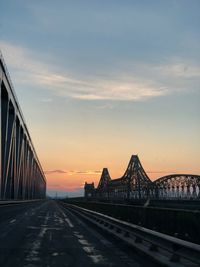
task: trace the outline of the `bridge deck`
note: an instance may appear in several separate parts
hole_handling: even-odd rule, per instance
[[[11,205],[8,207],[1,206],[0,209],[1,214],[0,221],[0,265],[5,267],[10,266],[22,267],[35,266],[74,266],[117,266],[121,267],[126,266],[154,266],[133,252],[129,253],[125,245],[118,245],[114,239],[106,237],[101,233],[97,232],[76,216],[53,201],[41,201],[39,204],[34,202],[19,204],[21,205]]]

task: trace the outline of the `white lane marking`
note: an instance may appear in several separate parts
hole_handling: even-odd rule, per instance
[[[83,244],[82,248],[87,254],[87,255],[93,262],[93,263],[97,264],[98,263],[105,264],[106,262],[106,258],[101,255],[99,251],[94,248],[95,247],[91,245],[93,244],[90,244],[87,240],[83,239],[78,239],[78,241],[82,246]]]
[[[97,264],[101,263],[105,263],[105,261],[102,255],[89,255],[89,256],[94,263]]]
[[[26,257],[26,260],[30,262],[34,261],[38,261],[41,259],[38,256],[39,252],[39,248],[41,247],[42,240],[45,234],[48,229],[47,227],[42,227],[41,225],[40,231],[38,235],[36,240],[34,241],[31,249]],[[47,213],[45,217],[44,225],[47,225],[47,222],[49,218],[49,213]]]
[[[56,256],[60,255],[56,252],[55,252],[51,254],[53,255],[51,256]]]
[[[38,236],[39,238],[43,238],[47,230],[46,226],[45,228],[42,228]]]
[[[59,223],[62,224],[64,223],[63,219],[59,217]]]
[[[15,222],[17,220],[15,219],[11,220],[9,223],[11,224]]]
[[[90,229],[90,233],[98,239],[101,243],[107,247],[113,247],[113,244],[111,242],[106,239],[101,235],[97,232],[91,228]],[[78,223],[80,225],[87,229],[88,229],[88,228],[84,222],[82,221],[70,211],[68,209],[68,212]],[[77,235],[78,237],[79,233],[78,231],[74,231],[74,235]]]
[[[78,238],[78,242],[82,245],[82,249],[86,252],[88,257],[93,261],[93,263],[97,264],[101,263],[102,264],[106,264],[106,258],[101,255],[99,251],[94,248],[94,246],[85,239],[83,238],[85,237],[78,232],[74,231],[74,235]]]
[[[94,247],[92,247],[84,246],[83,249],[85,252],[89,254],[94,253]]]
[[[89,247],[90,243],[87,242],[89,241],[82,239],[78,239],[78,242],[83,245],[88,245]]]
[[[70,219],[66,218],[65,219],[65,220],[69,226],[69,227],[73,228],[75,226],[71,223]]]
[[[84,236],[80,234],[75,234],[77,238],[82,239],[84,238]]]
[[[30,251],[26,257],[26,260],[31,262],[36,261],[40,260],[39,259],[38,254],[38,249],[40,248],[41,242],[40,240],[36,240],[33,244],[31,251]]]
[[[89,243],[79,231],[73,231],[73,234],[78,238],[78,242],[82,245],[82,249],[86,252],[87,256],[91,259],[94,264],[101,264],[107,266],[108,266],[108,259],[102,255],[100,251],[96,249],[95,248],[91,243]],[[85,228],[87,228],[86,224],[82,221],[70,211],[68,209],[67,211],[78,223],[80,225]],[[93,234],[96,232],[91,229],[90,230]],[[114,264],[110,264],[109,262],[109,266],[111,266]],[[101,241],[102,238],[99,238],[99,235],[98,238]]]
[[[73,228],[74,226],[70,220],[67,216],[62,210],[58,205],[58,207],[59,209],[65,219],[65,223],[66,221],[67,223],[70,228]]]
[[[106,239],[100,234],[91,228],[89,229],[90,233],[100,241],[106,248],[107,249],[112,249],[114,252],[115,250],[114,255],[115,255],[123,260],[127,265],[127,267],[129,266],[132,267],[132,266],[139,267],[139,265],[135,260],[131,259],[129,259],[125,253],[120,251],[118,247],[116,247],[113,243]],[[88,229],[88,226],[80,219],[73,213],[69,210],[67,210],[68,212],[75,221],[77,221],[78,224],[87,229]],[[92,247],[84,246],[83,249],[87,254],[90,254],[90,250],[92,255],[93,252],[94,254],[96,250]],[[73,233],[76,237],[81,238],[82,236],[79,231],[73,231]],[[92,261],[101,260],[98,258],[94,258],[93,256]],[[109,263],[109,266],[113,266],[113,264]],[[103,258],[102,261],[105,259],[106,262],[106,258]],[[108,263],[108,260],[107,261]]]

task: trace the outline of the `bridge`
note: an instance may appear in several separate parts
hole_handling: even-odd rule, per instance
[[[91,184],[85,183],[85,198],[111,199],[125,199],[123,200],[132,199],[164,199],[168,200],[181,199],[200,199],[200,176],[191,174],[173,174],[162,177],[154,181],[151,181],[144,169],[137,155],[132,155],[129,163],[124,175],[120,178],[112,180],[110,176],[107,167],[103,169],[99,183],[96,189],[94,187],[94,183]]]
[[[121,178],[112,180],[107,169],[103,169],[102,175],[97,189],[94,188],[94,184],[85,184],[87,198],[80,200],[76,199],[54,200],[45,199],[46,189],[46,179],[35,150],[10,79],[5,63],[0,53],[0,83],[1,87],[0,116],[1,131],[0,142],[1,151],[0,156],[0,266],[5,267],[62,267],[66,266],[79,267],[85,266],[140,267],[155,267],[160,266],[179,267],[200,267],[200,236],[199,225],[200,221],[199,198],[199,183],[200,177],[196,175],[176,174],[160,178],[153,182],[149,178],[145,172],[137,156],[132,156],[126,172]],[[125,204],[96,202],[97,198],[101,200],[148,199],[156,199],[165,200],[177,199],[196,200],[195,204],[188,211],[183,204],[182,210],[174,208],[166,208],[133,206]]]
[[[1,92],[0,99],[1,97],[0,106],[0,122],[1,128],[0,145],[1,149],[0,158],[0,200],[9,200],[13,199],[17,200],[34,199],[44,198],[46,190],[46,179],[35,150],[26,124],[15,93],[14,89],[1,52],[0,53],[0,80]]]

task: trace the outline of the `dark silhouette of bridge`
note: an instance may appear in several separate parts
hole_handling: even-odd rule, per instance
[[[44,198],[46,189],[46,180],[41,166],[37,156],[30,136],[21,110],[15,94],[14,89],[1,52],[0,53],[0,84],[1,88],[0,103],[0,124],[1,128],[0,145],[1,149],[0,158],[0,200],[18,199],[33,199]]]
[[[120,199],[196,199],[200,198],[200,176],[191,174],[173,174],[162,177],[154,181],[151,181],[144,169],[137,155],[132,155],[129,163],[124,175],[120,178],[112,180],[110,176],[107,167],[103,169],[99,183],[95,190],[94,183],[91,184],[85,183],[85,197],[88,198]]]

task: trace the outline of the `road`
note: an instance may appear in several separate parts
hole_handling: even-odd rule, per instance
[[[51,200],[39,202],[4,206],[0,205],[0,266],[5,267],[32,267],[36,266],[53,267],[71,266],[76,267],[103,266],[122,267],[137,267],[154,266],[145,259],[138,255],[132,250],[111,237],[105,235],[84,222],[70,211],[63,207],[58,202]]]

